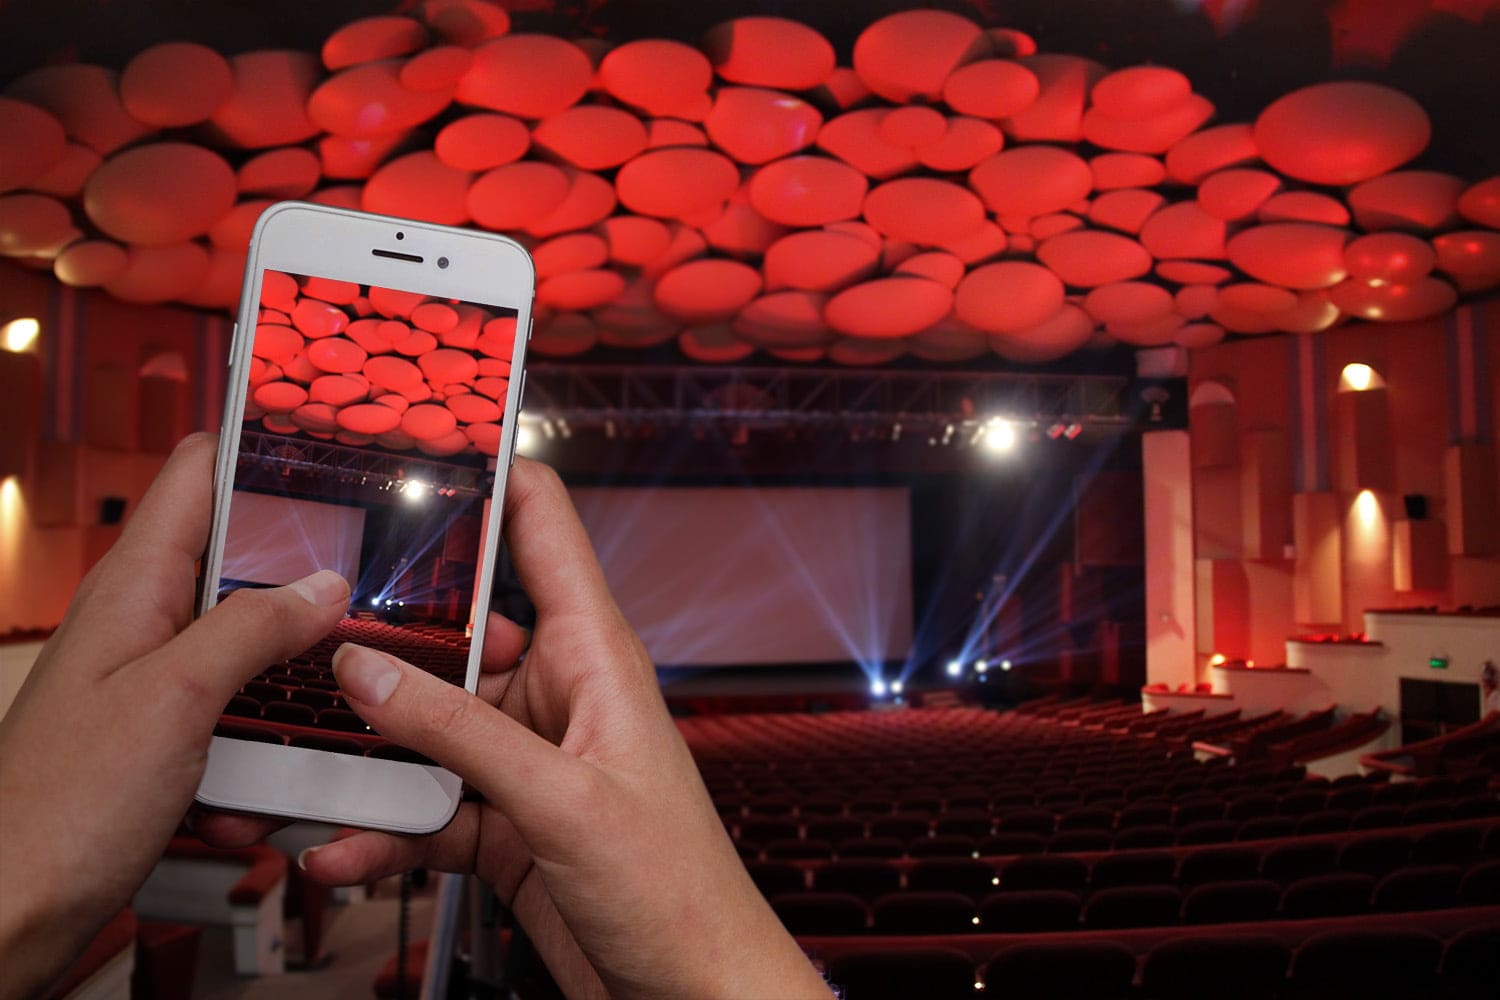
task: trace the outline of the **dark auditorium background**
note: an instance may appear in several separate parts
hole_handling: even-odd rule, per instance
[[[621,606],[653,654],[667,699],[738,851],[785,924],[849,997],[1491,997],[1500,978],[1500,195],[1500,4],[1490,0],[733,0],[0,1],[0,529],[0,712],[4,712],[86,571],[112,545],[177,440],[221,425],[230,341],[251,226],[267,205],[291,198],[507,233],[534,254],[539,280],[518,446],[566,480]],[[253,555],[341,567],[355,587],[341,636],[383,637],[439,672],[463,665],[485,465],[496,460],[514,327],[469,307],[299,277],[262,294],[243,457],[262,496]],[[334,892],[301,880],[291,858],[328,831],[300,823],[256,848],[224,853],[179,836],[144,888],[58,988],[60,997],[418,996],[437,971],[496,996],[556,995],[521,933],[460,879],[444,876]],[[227,710],[219,735],[403,759],[344,705],[327,665],[333,638],[248,683]],[[526,622],[533,613],[502,552],[493,607]],[[237,584],[285,583],[265,558],[236,564]]]

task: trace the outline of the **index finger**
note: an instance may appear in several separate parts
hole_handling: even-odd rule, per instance
[[[550,467],[518,456],[510,473],[504,506],[504,534],[519,578],[539,615],[606,609],[618,613],[589,539],[562,482]]]

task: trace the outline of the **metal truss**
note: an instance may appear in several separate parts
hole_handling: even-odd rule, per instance
[[[608,426],[616,421],[665,425],[726,422],[741,426],[910,426],[918,428],[974,425],[998,416],[1014,422],[1043,426],[1061,424],[1087,428],[1121,428],[1131,423],[1131,380],[1123,376],[984,372],[682,365],[607,365],[537,363],[528,366],[525,409],[530,416],[580,427]]]
[[[370,448],[361,448],[313,439],[242,430],[239,454],[240,465],[257,464],[267,469],[296,471],[353,484],[369,485],[376,489],[402,491],[414,482],[445,495],[471,497],[488,495],[493,477],[483,466],[464,465],[406,455],[395,455]]]

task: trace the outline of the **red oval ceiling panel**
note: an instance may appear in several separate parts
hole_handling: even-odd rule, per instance
[[[939,10],[908,10],[883,17],[860,33],[853,50],[853,68],[870,90],[893,103],[904,103],[914,96],[933,101],[941,100],[945,82],[953,71],[964,64],[991,54],[994,46],[978,25],[958,15]]]
[[[348,326],[348,314],[342,309],[321,301],[304,298],[298,301],[291,314],[292,323],[303,335],[313,339],[318,339],[333,336],[342,332]]]
[[[732,364],[743,360],[754,352],[754,347],[735,336],[727,324],[715,323],[691,327],[681,332],[677,339],[678,347],[685,355],[693,360],[709,364]]]
[[[950,289],[955,289],[965,273],[964,261],[951,253],[944,251],[932,251],[913,255],[896,266],[895,274],[908,274],[923,277],[941,284]]]
[[[1451,175],[1428,171],[1401,171],[1372,179],[1352,188],[1347,197],[1357,223],[1368,231],[1392,229],[1428,232],[1458,224],[1458,200],[1465,187],[1465,181]]]
[[[386,406],[371,403],[351,406],[340,409],[335,418],[339,427],[357,433],[374,435],[381,434],[394,430],[401,425],[402,414]]]
[[[483,331],[476,343],[477,348],[490,358],[497,359],[509,363],[514,353],[515,340],[517,333],[517,322],[516,317],[496,317],[484,325]]]
[[[1028,262],[1006,261],[981,266],[968,274],[957,287],[954,306],[957,316],[971,325],[991,333],[1017,333],[1039,325],[1052,318],[1063,304],[1064,288],[1060,279],[1047,268]]]
[[[105,156],[147,134],[150,129],[129,115],[116,94],[117,73],[97,66],[66,64],[42,67],[24,75],[6,87],[7,95],[44,109],[52,114],[62,125],[67,136]]]
[[[540,245],[531,252],[538,280],[544,280],[554,275],[603,267],[609,260],[609,246],[605,239],[593,233],[574,233],[555,238]]]
[[[831,329],[848,335],[877,338],[905,337],[931,326],[948,314],[953,304],[953,292],[939,283],[919,277],[900,276],[864,282],[838,293],[824,306],[824,318]]]
[[[308,53],[279,50],[242,53],[229,58],[234,78],[234,87],[229,97],[211,116],[210,123],[230,144],[244,148],[262,148],[300,143],[316,135],[319,130],[307,115],[307,104],[322,73],[318,58]]]
[[[662,39],[644,39],[626,43],[610,51],[598,66],[598,83],[612,96],[651,115],[701,120],[712,75],[712,68],[707,58],[698,50],[679,42]]]
[[[1401,284],[1350,279],[1330,288],[1329,294],[1333,304],[1346,313],[1363,319],[1382,322],[1405,322],[1437,316],[1453,308],[1457,301],[1457,293],[1452,285],[1439,279],[1428,277],[1419,279],[1411,284]]]
[[[708,138],[701,128],[691,123],[675,119],[656,118],[647,121],[647,146],[652,149],[675,146],[709,146]]]
[[[665,313],[691,323],[711,322],[730,318],[753,299],[761,290],[761,274],[756,269],[740,262],[720,259],[707,259],[685,263],[664,274],[657,282],[653,297],[656,306]]]
[[[351,405],[364,401],[369,393],[368,386],[362,381],[344,374],[329,374],[316,379],[309,385],[309,401],[316,404],[325,404],[337,408]]]
[[[1120,119],[1146,119],[1171,111],[1192,96],[1192,86],[1186,76],[1176,70],[1160,66],[1136,66],[1112,72],[1093,86],[1091,94],[1092,104],[1104,114]]]
[[[947,120],[945,131],[939,139],[916,150],[919,162],[930,169],[944,173],[964,172],[1001,150],[1004,144],[1003,134],[997,127],[977,118],[959,116]]]
[[[149,47],[132,58],[123,71],[119,84],[121,101],[126,111],[138,121],[162,128],[184,127],[205,121],[229,98],[234,86],[234,77],[228,61],[216,51],[203,45],[185,42],[168,42]]]
[[[983,119],[1000,120],[1017,114],[1031,105],[1040,92],[1040,85],[1035,74],[1021,64],[1008,59],[987,59],[968,63],[952,72],[944,82],[943,99],[954,111]]]
[[[1032,219],[1026,227],[1026,233],[1040,243],[1055,236],[1083,228],[1084,224],[1080,218],[1069,213],[1052,213]]]
[[[1407,285],[1428,275],[1437,263],[1437,257],[1433,247],[1423,240],[1406,233],[1374,233],[1356,238],[1344,248],[1344,262],[1350,277],[1354,279],[1378,279]]]
[[[1174,343],[1178,332],[1185,324],[1181,317],[1171,314],[1167,314],[1156,318],[1136,323],[1117,324],[1109,328],[1107,334],[1122,343],[1139,347],[1156,347]]]
[[[1222,259],[1226,256],[1225,239],[1227,228],[1225,222],[1206,213],[1193,200],[1173,204],[1161,209],[1146,221],[1141,231],[1141,242],[1157,260],[1179,258]]]
[[[235,199],[235,175],[221,156],[203,147],[179,142],[168,142],[135,147],[109,158],[90,178],[84,191],[83,206],[91,220],[105,233],[122,240],[145,246],[170,244],[202,234],[233,207]]]
[[[909,106],[891,110],[882,118],[879,128],[882,138],[895,145],[917,150],[942,138],[947,130],[947,121],[941,113],[931,108],[922,106]]]
[[[932,245],[963,238],[977,231],[985,220],[984,206],[974,194],[958,184],[933,178],[904,178],[881,184],[869,192],[863,207],[864,218],[878,231],[889,237],[925,245]]]
[[[749,87],[726,87],[719,90],[714,99],[712,109],[704,120],[704,128],[715,145],[741,163],[756,165],[793,154],[813,144],[823,123],[822,115],[806,101],[784,92]]]
[[[1343,81],[1307,86],[1277,99],[1260,114],[1254,125],[1255,142],[1263,159],[1282,173],[1301,180],[1328,185],[1351,185],[1393,170],[1419,155],[1427,146],[1431,133],[1428,117],[1419,104],[1401,92],[1375,83]]]
[[[516,161],[526,153],[531,141],[530,133],[522,122],[507,115],[482,113],[465,116],[450,122],[437,133],[433,149],[439,160],[451,167],[473,171],[486,170]]]
[[[667,225],[656,219],[625,215],[606,218],[599,226],[608,244],[609,260],[615,263],[635,267],[640,267],[659,257],[670,246],[671,234]]]
[[[1198,187],[1197,204],[1209,215],[1225,221],[1236,221],[1251,217],[1261,205],[1281,188],[1282,179],[1273,174],[1262,170],[1237,168],[1219,171],[1204,179]]]
[[[409,292],[377,286],[370,286],[368,297],[373,308],[382,315],[392,319],[409,319],[414,308],[426,301],[427,297],[421,293]],[[392,332],[392,340],[396,336]]]
[[[897,175],[913,168],[918,163],[912,149],[888,141],[881,132],[881,125],[888,111],[884,108],[869,108],[848,112],[826,122],[818,135],[817,146],[867,175],[879,179]]]
[[[533,131],[532,138],[535,145],[578,168],[586,170],[604,170],[618,166],[643,151],[647,144],[646,128],[637,117],[620,109],[595,105],[578,105],[541,121]]]
[[[846,337],[835,341],[827,346],[826,357],[836,364],[858,367],[881,365],[892,361],[906,353],[907,342],[901,339],[881,340],[853,337]]]
[[[336,410],[330,405],[319,403],[310,403],[296,408],[289,417],[301,430],[314,436],[331,437],[338,429],[336,419]]]
[[[475,49],[473,65],[459,82],[453,97],[460,103],[492,109],[527,119],[541,119],[558,113],[578,102],[586,92],[593,77],[593,67],[587,55],[575,45],[563,39],[541,34],[514,34],[493,39]]]
[[[303,291],[308,297],[341,305],[353,304],[360,296],[360,285],[354,282],[337,280],[319,277],[311,277],[306,280]]]
[[[236,173],[236,183],[241,194],[261,195],[277,199],[303,198],[315,188],[321,176],[321,167],[318,156],[299,146],[265,152],[246,161]]]
[[[425,92],[408,90],[400,84],[398,63],[382,62],[357,66],[340,72],[320,85],[308,101],[308,115],[314,123],[329,133],[348,137],[365,138],[402,132],[431,119],[449,105],[449,95],[445,92]]]
[[[563,274],[546,280],[539,285],[536,294],[536,300],[539,304],[563,310],[586,310],[605,305],[615,300],[625,288],[625,280],[618,272],[596,269]]]
[[[414,308],[411,315],[412,325],[431,333],[440,334],[450,331],[457,325],[459,318],[457,310],[452,306],[445,303],[428,302]]]
[[[1081,122],[1089,92],[1094,83],[1106,74],[1106,69],[1096,62],[1079,56],[1055,54],[1037,54],[1017,60],[1036,76],[1040,88],[1037,98],[1026,107],[1006,120],[1006,132],[1017,140],[1031,142],[1074,142],[1081,138]]]
[[[1086,140],[1102,148],[1139,153],[1163,153],[1192,133],[1212,117],[1215,110],[1211,102],[1197,94],[1190,97],[1172,109],[1145,119],[1116,118],[1095,107],[1087,111],[1082,120],[1082,133]]]
[[[1459,213],[1467,220],[1496,229],[1500,229],[1500,175],[1474,184],[1466,189],[1460,197],[1457,206]]]
[[[1252,227],[1237,234],[1229,240],[1227,247],[1229,259],[1244,272],[1262,281],[1295,289],[1307,290],[1328,287],[1345,279],[1344,248],[1350,235],[1343,229],[1306,223],[1277,223]]]
[[[432,152],[423,150],[398,157],[379,168],[364,187],[362,201],[364,210],[379,214],[417,219],[447,225],[457,225],[468,221],[472,174],[442,163]]]
[[[1227,124],[1206,129],[1186,137],[1176,144],[1166,153],[1165,166],[1167,174],[1175,180],[1191,184],[1198,183],[1211,174],[1229,167],[1250,163],[1258,159],[1259,153],[1252,126],[1247,124]]]
[[[409,357],[418,357],[436,348],[438,344],[436,337],[425,331],[410,328],[404,338],[393,339],[393,347],[399,353]]]
[[[0,96],[0,133],[6,136],[5,144],[0,144],[0,192],[27,186],[42,176],[63,158],[68,148],[65,132],[60,122],[48,112],[32,104]]]
[[[545,326],[539,328],[529,344],[530,350],[547,357],[571,357],[584,353],[593,348],[598,340],[596,324],[587,316],[573,313],[556,314]]]
[[[1100,322],[1109,325],[1129,326],[1158,320],[1172,313],[1173,296],[1161,286],[1145,282],[1129,281],[1104,285],[1091,290],[1085,298],[1083,304],[1086,311]]]
[[[1165,202],[1163,196],[1154,191],[1137,188],[1121,188],[1105,192],[1092,199],[1088,213],[1089,220],[1097,225],[1133,234],[1139,232],[1146,222]]]
[[[264,273],[261,285],[261,306],[289,315],[295,307],[300,290],[295,279],[287,274],[269,270]]]
[[[507,395],[509,384],[508,378],[495,376],[482,376],[474,380],[474,389],[479,393],[490,399],[503,402]]]
[[[1218,285],[1230,279],[1232,273],[1226,268],[1215,265],[1189,261],[1163,261],[1155,266],[1155,273],[1163,279],[1184,284],[1201,284]]]
[[[421,23],[406,17],[396,16],[371,16],[348,22],[329,35],[322,47],[322,60],[329,70],[339,70],[349,66],[410,54],[425,46],[428,40],[427,31]]]
[[[257,326],[252,347],[253,355],[273,364],[286,365],[301,351],[305,341],[299,332],[289,327],[270,324],[261,324]]]
[[[1051,237],[1038,245],[1037,258],[1069,285],[1087,288],[1114,282],[1125,281],[1146,274],[1152,266],[1152,257],[1138,242],[1121,235],[1093,230],[1076,230]]]
[[[1177,290],[1174,296],[1174,310],[1180,315],[1190,319],[1198,319],[1209,315],[1219,304],[1219,289],[1213,284],[1188,284]]]
[[[309,362],[320,371],[337,374],[344,374],[361,371],[367,357],[365,351],[356,344],[341,337],[331,337],[315,341],[308,346],[306,355]]]
[[[636,214],[668,218],[681,218],[719,205],[728,200],[739,183],[739,172],[731,160],[717,152],[695,148],[669,148],[648,151],[620,168],[615,183],[621,204]],[[752,193],[752,201],[763,214],[774,220],[775,216],[761,208]]]
[[[16,194],[0,197],[0,253],[9,256],[55,256],[66,245],[81,235],[73,225],[68,208],[60,201],[49,196],[34,194]]]
[[[1196,323],[1185,325],[1179,328],[1174,336],[1174,341],[1177,345],[1191,349],[1202,348],[1214,345],[1222,341],[1225,335],[1224,328],[1212,323]]]
[[[1218,302],[1232,308],[1269,314],[1293,309],[1297,303],[1297,294],[1278,286],[1249,282],[1228,284],[1218,291]]]
[[[482,395],[469,393],[452,396],[445,401],[446,406],[461,422],[472,423],[498,422],[501,417],[501,409],[494,402]]]
[[[1152,188],[1165,178],[1165,168],[1160,160],[1146,155],[1130,153],[1107,153],[1093,157],[1089,162],[1094,189],[1104,191],[1125,188]]]
[[[399,82],[407,89],[418,92],[442,91],[451,93],[473,65],[473,53],[467,49],[455,46],[438,46],[417,54],[403,64],[399,71]]]
[[[256,388],[253,394],[255,404],[268,413],[287,413],[304,404],[308,397],[307,391],[300,386],[284,381],[266,382]]]
[[[765,254],[763,265],[767,286],[773,289],[786,287],[809,291],[836,291],[874,274],[879,262],[879,249],[858,237],[834,231],[812,230],[790,234],[773,244]]]
[[[1039,363],[1054,360],[1071,353],[1087,344],[1093,335],[1097,325],[1091,316],[1078,306],[1068,303],[1055,310],[1051,317],[1027,328],[1006,333],[992,332],[989,338],[991,350],[1009,360],[1026,363]]]
[[[89,240],[72,243],[54,259],[53,270],[57,278],[65,284],[77,287],[89,287],[106,284],[118,278],[124,271],[128,263],[128,256],[125,250],[117,244],[106,240]]]
[[[988,353],[990,346],[987,335],[950,315],[936,324],[914,335],[906,341],[907,350],[914,356],[929,361],[948,363],[967,361]]]
[[[1315,333],[1329,328],[1341,318],[1341,312],[1331,301],[1328,290],[1315,290],[1297,293],[1295,305],[1291,308],[1275,313],[1272,318],[1277,329],[1293,333]]]
[[[613,212],[617,204],[614,186],[606,180],[594,174],[565,167],[564,172],[569,185],[563,200],[548,214],[524,227],[528,235],[544,238],[564,232],[588,228],[600,222]]]
[[[484,228],[500,231],[519,229],[540,220],[558,207],[567,195],[570,187],[569,176],[552,164],[526,161],[507,164],[495,168],[477,178],[469,189],[466,204],[469,215]]]
[[[803,156],[777,161],[763,167],[750,179],[748,191],[750,204],[763,216],[782,225],[808,227],[854,218],[860,214],[868,187],[866,177],[849,166],[823,157]]]
[[[741,257],[762,255],[774,243],[787,234],[788,228],[770,221],[756,211],[748,202],[748,191],[743,187],[736,190],[730,201],[712,221],[701,224],[701,231],[709,246],[732,256]]]
[[[1500,233],[1474,230],[1468,230],[1444,234],[1433,241],[1439,267],[1453,278],[1460,288],[1466,291],[1481,291],[1500,283]]]
[[[822,84],[834,70],[835,54],[832,45],[814,29],[799,22],[777,17],[744,17],[720,23],[704,34],[703,47],[719,76],[733,83],[793,90],[807,90]]]
[[[158,246],[140,246],[130,249],[128,266],[123,273],[104,286],[109,294],[123,301],[144,304],[162,303],[188,296],[199,286],[208,273],[210,261],[208,252],[195,242],[184,242]]]
[[[478,363],[474,356],[466,352],[449,349],[437,349],[423,356],[417,362],[424,376],[429,383],[436,385],[448,385],[466,383],[470,383],[478,376]]]
[[[444,406],[429,404],[414,405],[400,416],[400,426],[402,431],[419,441],[433,441],[443,438],[457,429],[457,418]]]
[[[1350,222],[1349,210],[1338,199],[1320,193],[1304,191],[1278,193],[1269,198],[1257,209],[1256,216],[1260,222],[1310,222],[1342,227]]]
[[[1072,152],[1051,146],[1031,146],[1007,150],[989,158],[975,167],[969,176],[970,185],[995,214],[1027,218],[1063,210],[1088,195],[1092,187],[1092,175],[1086,162]]]
[[[510,15],[504,7],[485,0],[425,0],[421,5],[422,17],[431,30],[443,39],[455,45],[474,47],[487,40],[507,34],[511,26]]]
[[[420,387],[424,381],[422,373],[416,364],[403,358],[385,355],[368,358],[363,368],[363,373],[370,381],[373,386],[401,393]],[[362,432],[369,433],[382,433],[378,430]],[[352,431],[361,428],[350,427]]]
[[[209,251],[208,268],[191,292],[182,296],[180,301],[188,305],[209,309],[231,311],[238,305],[247,259],[247,252],[214,248]]]
[[[14,185],[27,187],[33,191],[69,199],[76,199],[81,192],[88,178],[102,162],[102,157],[87,147],[73,142],[65,142],[64,152],[46,170],[34,176],[27,182]],[[0,151],[0,176],[10,168],[6,166],[7,158],[15,155],[15,150]],[[0,110],[0,129],[6,128],[4,111]],[[29,151],[22,157],[31,156],[36,163],[35,152]],[[47,148],[47,139],[40,138],[43,150]],[[23,124],[22,129],[29,128]]]
[[[832,336],[823,317],[823,308],[829,298],[825,295],[801,291],[780,291],[764,295],[747,305],[732,322],[732,329],[736,335],[758,346],[769,348],[805,348],[820,347],[831,340]]]

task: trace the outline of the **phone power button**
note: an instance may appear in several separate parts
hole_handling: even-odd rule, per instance
[[[512,435],[508,467],[513,466],[519,437],[519,415],[525,392],[527,372],[523,370],[521,376],[520,386],[517,396],[516,425]]]

